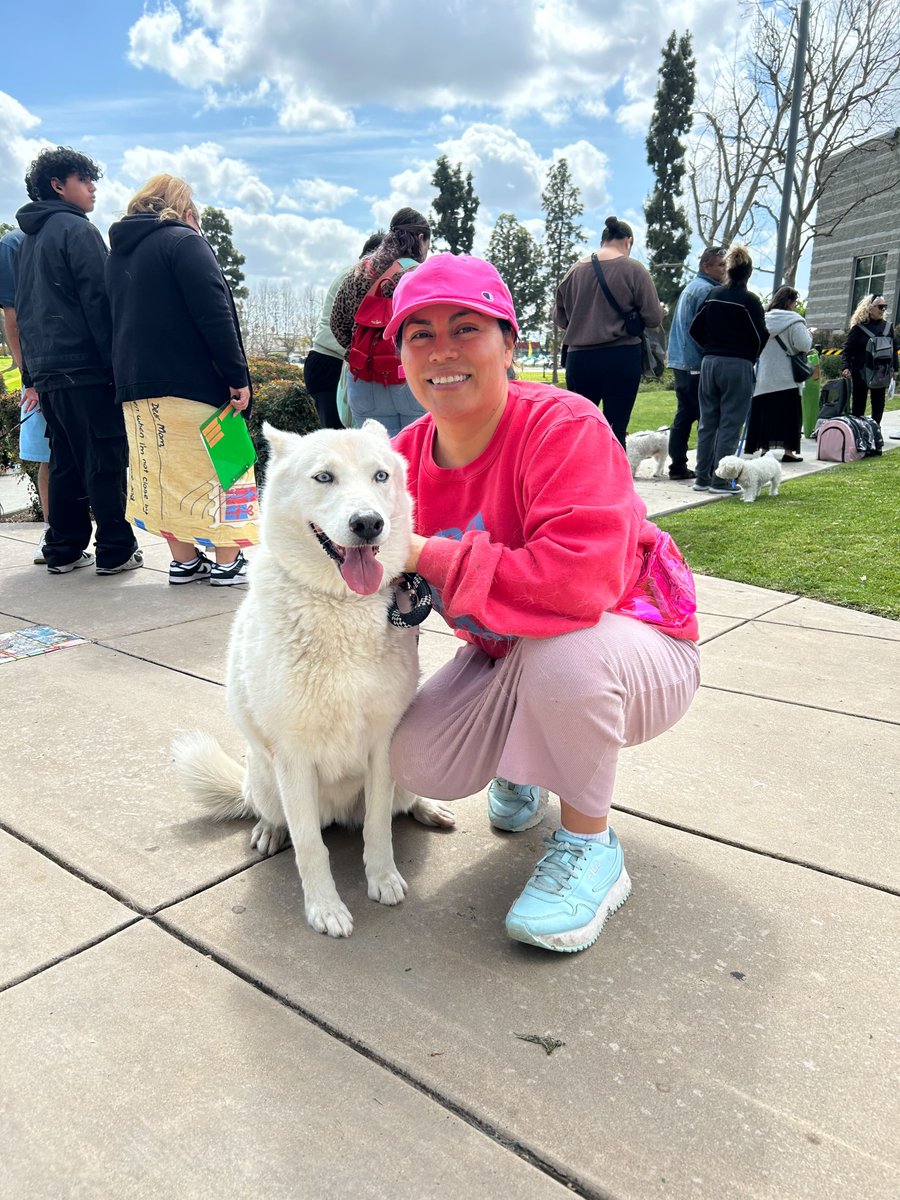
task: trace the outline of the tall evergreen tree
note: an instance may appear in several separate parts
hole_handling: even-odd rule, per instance
[[[223,210],[210,206],[203,208],[200,222],[202,231],[210,245],[236,299],[245,299],[248,295],[248,290],[244,283],[245,276],[241,269],[246,258],[236,250],[232,241],[233,230],[231,224]]]
[[[584,212],[579,190],[572,182],[567,160],[561,157],[550,169],[545,189],[542,194],[542,206],[545,216],[544,258],[546,265],[546,284],[548,304],[552,315],[558,285],[568,269],[578,258],[578,250],[583,241],[583,228],[575,219]],[[558,353],[561,340],[560,331],[552,319],[550,324],[553,383],[557,382]]]
[[[695,65],[689,32],[678,39],[673,30],[663,50],[655,105],[646,141],[648,162],[656,177],[655,188],[643,207],[648,226],[646,240],[650,258],[649,269],[661,301],[671,310],[684,286],[684,268],[690,248],[690,227],[684,209],[679,203],[685,171],[685,145],[679,138],[690,130],[692,122],[692,109],[696,86]]]
[[[461,163],[452,168],[446,155],[441,155],[437,160],[431,184],[439,191],[432,207],[433,240],[441,242],[453,254],[470,253],[474,238],[475,218],[480,202],[474,191],[472,172],[463,177]]]
[[[486,255],[487,260],[494,264],[511,293],[521,330],[536,333],[540,330],[546,308],[547,289],[543,266],[543,251],[531,234],[512,213],[501,213],[492,232]]]

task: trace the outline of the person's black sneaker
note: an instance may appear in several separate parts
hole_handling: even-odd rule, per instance
[[[180,562],[176,560],[171,560],[169,568],[169,583],[177,585],[199,580],[206,580],[210,577],[212,566],[211,562],[201,551],[190,562]]]
[[[710,484],[708,489],[711,494],[722,495],[728,495],[739,494],[743,489],[731,480],[722,480],[718,476],[714,476]]]
[[[698,492],[709,491],[711,481],[707,478],[695,477],[695,480],[693,484],[692,490]]]
[[[226,564],[213,563],[211,566],[210,577],[211,586],[229,586],[244,585],[248,584],[247,569],[247,564],[242,551],[239,551],[236,559],[232,563]]]
[[[692,480],[696,478],[695,472],[687,467],[682,468],[670,468],[669,473],[670,480]]]

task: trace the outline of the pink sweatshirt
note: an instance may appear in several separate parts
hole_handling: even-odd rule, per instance
[[[670,540],[645,518],[646,507],[636,493],[625,454],[599,410],[583,397],[543,384],[512,381],[505,411],[487,449],[473,462],[457,470],[437,467],[431,452],[435,424],[428,414],[399,433],[393,443],[409,462],[409,488],[415,502],[417,532],[429,539],[419,559],[419,571],[432,587],[437,607],[458,635],[496,658],[504,657],[517,637],[550,637],[594,625],[605,611],[617,611],[648,620],[672,636],[695,640],[698,634],[690,575]],[[656,545],[671,547],[667,557],[678,578],[646,569]]]

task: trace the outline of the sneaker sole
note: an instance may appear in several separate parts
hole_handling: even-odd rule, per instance
[[[232,579],[217,579],[214,577],[210,577],[210,584],[214,587],[221,587],[244,586],[249,583],[249,579],[246,577],[236,577]]]
[[[79,569],[87,567],[93,564],[94,560],[92,556],[89,561],[81,561],[56,567],[52,566],[47,567],[48,572],[57,575],[67,574]]]
[[[169,577],[168,582],[172,585],[181,585],[196,582],[210,581],[210,576],[208,572],[202,574],[198,574],[190,576],[177,578]]]
[[[625,904],[632,892],[632,885],[626,869],[623,867],[620,876],[610,889],[594,918],[586,925],[578,929],[566,931],[558,934],[535,936],[522,926],[506,926],[507,935],[514,940],[556,952],[573,953],[589,948],[600,936],[609,917]]]
[[[144,567],[142,562],[118,566],[115,568],[96,568],[96,574],[100,576],[110,576]]]

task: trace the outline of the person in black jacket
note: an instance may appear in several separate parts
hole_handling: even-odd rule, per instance
[[[252,467],[225,493],[220,486],[200,435],[199,425],[228,403],[238,413],[247,413],[252,395],[233,297],[211,248],[200,232],[198,213],[187,182],[162,173],[152,178],[129,202],[124,219],[111,226],[106,278],[112,317],[112,356],[117,398],[124,408],[130,456],[128,511],[136,525],[167,538],[172,553],[169,584],[207,580],[216,587],[246,584],[246,565],[241,547],[256,543],[257,492]],[[213,563],[196,545],[215,551]]]
[[[867,295],[861,301],[851,318],[851,326],[842,353],[842,375],[852,381],[852,414],[858,417],[865,416],[867,397],[871,394],[871,415],[876,424],[880,425],[884,413],[887,382],[883,387],[870,386],[863,374],[865,366],[866,352],[870,337],[888,337],[893,339],[892,375],[896,380],[898,369],[897,340],[893,325],[886,318],[886,302],[883,296]]]
[[[691,324],[689,334],[702,350],[699,393],[700,421],[698,429],[695,490],[729,495],[733,490],[731,482],[714,475],[715,467],[723,456],[736,454],[742,430],[750,409],[754,388],[754,365],[769,338],[762,303],[746,286],[753,269],[751,256],[744,247],[733,247],[726,255],[725,264],[728,283],[711,289]]]
[[[47,424],[50,443],[48,531],[44,542],[44,557],[50,574],[65,574],[94,562],[94,556],[85,552],[92,533],[91,513],[96,521],[96,574],[109,575],[140,567],[144,561],[125,513],[127,448],[121,410],[115,403],[110,357],[110,315],[104,280],[107,249],[99,232],[86,217],[93,209],[99,169],[90,158],[67,147],[44,150],[32,163],[25,181],[30,201],[17,212],[17,221],[25,236],[18,255],[16,307],[23,364],[23,387],[36,389]]]

